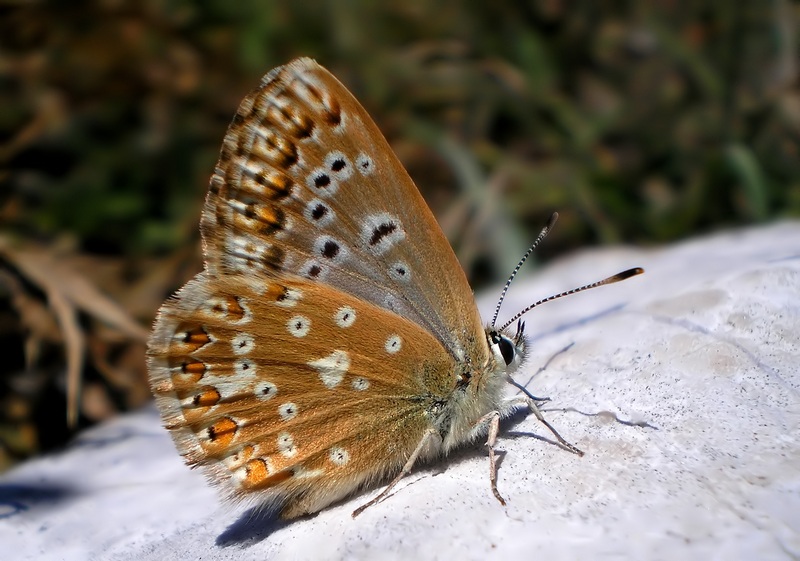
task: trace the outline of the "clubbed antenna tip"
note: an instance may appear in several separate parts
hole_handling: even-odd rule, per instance
[[[517,314],[500,328],[501,332],[514,322],[521,318],[525,313],[542,304],[548,302],[570,295],[578,293],[586,290],[622,281],[637,275],[644,273],[644,268],[636,267],[621,272],[599,281],[576,288],[545,298],[534,303],[525,308]]]

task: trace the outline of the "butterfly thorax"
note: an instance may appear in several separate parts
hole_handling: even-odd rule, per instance
[[[476,423],[487,414],[493,411],[503,411],[508,376],[520,364],[524,351],[524,345],[514,345],[514,356],[508,365],[501,352],[494,352],[491,335],[495,331],[488,326],[485,331],[485,338],[472,340],[465,350],[465,360],[456,362],[457,382],[446,402],[441,414],[434,423],[442,438],[442,449],[445,453],[462,444],[470,442],[481,436],[483,431],[476,427]],[[508,334],[501,334],[506,341],[513,341]]]

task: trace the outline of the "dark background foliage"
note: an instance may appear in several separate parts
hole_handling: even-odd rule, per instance
[[[198,214],[225,129],[239,102],[266,71],[297,56],[312,56],[339,76],[373,116],[429,201],[476,287],[504,278],[553,209],[562,213],[559,225],[538,256],[544,259],[579,247],[608,243],[661,244],[707,231],[800,215],[800,98],[798,87],[797,3],[786,0],[756,2],[688,1],[444,1],[296,0],[284,2],[174,0],[69,2],[41,1],[0,2],[0,344],[4,358],[0,371],[0,466],[63,442],[73,430],[65,424],[66,392],[82,376],[77,422],[79,427],[141,404],[148,398],[141,332],[112,318],[117,306],[141,325],[148,325],[160,301],[200,268]]]

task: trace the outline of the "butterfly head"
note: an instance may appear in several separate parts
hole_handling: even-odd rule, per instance
[[[505,330],[501,330],[491,327],[487,329],[487,341],[492,352],[498,364],[505,365],[506,373],[511,375],[521,365],[525,357],[526,339],[524,333],[525,323],[520,320],[517,324],[517,331],[513,336]]]

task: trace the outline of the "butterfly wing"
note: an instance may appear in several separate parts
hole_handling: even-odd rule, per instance
[[[399,469],[435,422],[447,446],[464,438],[475,419],[495,405],[474,404],[470,413],[451,411],[457,383],[485,370],[491,359],[471,290],[455,256],[419,192],[364,109],[330,73],[309,59],[300,59],[269,73],[258,88],[244,99],[228,131],[209,189],[201,223],[207,267],[161,308],[149,346],[151,384],[167,427],[188,464],[206,467],[212,481],[226,483],[234,496],[282,502],[286,518],[318,510],[362,485]]]
[[[484,345],[475,345],[474,340],[483,338],[481,322],[467,279],[443,233],[415,185],[366,111],[334,76],[310,59],[300,59],[270,72],[259,87],[243,100],[224,140],[220,158],[212,178],[202,220],[207,270],[214,275],[240,271],[251,279],[274,275],[294,275],[321,282],[398,314],[430,330],[456,360],[482,362]]]
[[[304,279],[274,279],[267,282],[233,274],[215,278],[201,272],[162,308],[150,345],[151,384],[164,420],[187,463],[205,467],[213,482],[220,483],[236,497],[258,497],[261,502],[275,501],[286,505],[282,514],[287,518],[316,511],[370,481],[398,471],[430,425],[431,419],[454,385],[449,373],[453,361],[435,337],[414,323],[372,303],[320,283]]]

